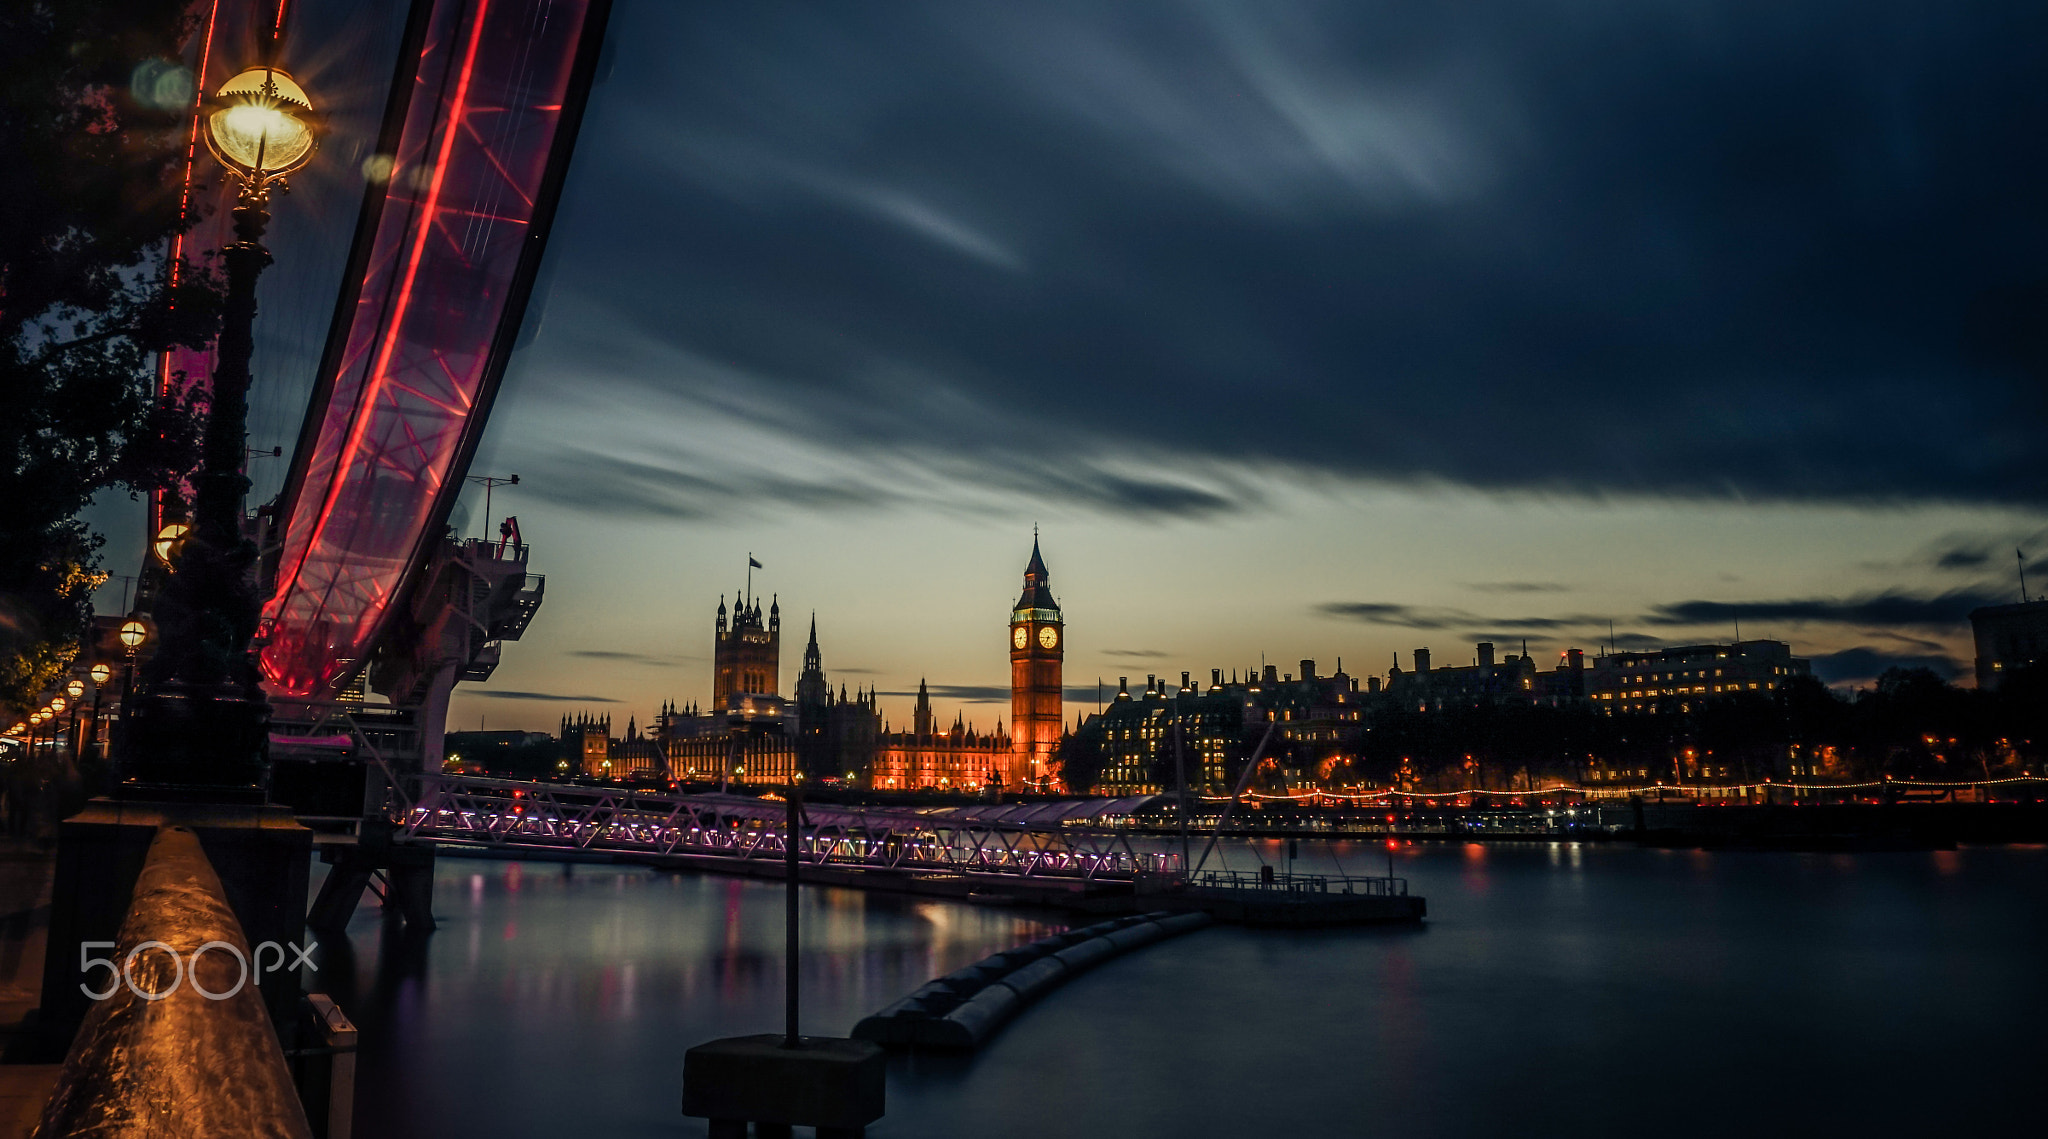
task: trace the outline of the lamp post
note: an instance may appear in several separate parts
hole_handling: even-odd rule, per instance
[[[91,736],[93,741],[96,759],[104,759],[105,751],[101,736],[102,714],[102,700],[105,688],[112,676],[112,667],[104,663],[95,663],[88,672],[94,686],[94,694]]]
[[[82,681],[74,677],[65,686],[71,709],[71,729],[73,749],[73,767],[76,768],[82,757],[83,741],[79,728],[80,698],[84,695],[85,686]]]
[[[125,752],[130,731],[136,655],[139,649],[149,638],[149,626],[137,615],[132,615],[118,627],[117,637],[126,651],[126,661],[119,707],[121,733],[117,742],[121,745],[121,751]]]
[[[305,91],[286,73],[274,67],[255,67],[230,79],[208,102],[205,132],[209,148],[238,183],[232,218],[236,240],[222,249],[228,287],[189,529],[159,536],[161,554],[177,561],[154,610],[162,637],[123,742],[130,778],[157,791],[177,787],[210,787],[212,798],[260,797],[269,713],[251,648],[260,612],[253,579],[258,550],[242,533],[248,400],[257,279],[272,258],[263,244],[270,191],[310,159],[317,141],[317,123]]]

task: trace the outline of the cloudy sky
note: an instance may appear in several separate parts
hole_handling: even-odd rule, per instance
[[[1841,684],[1904,662],[1967,675],[1969,609],[2017,598],[2016,546],[2048,588],[2048,158],[2048,8],[2004,2],[1243,2],[621,3],[536,304],[476,469],[522,477],[492,505],[518,517],[549,585],[545,608],[490,683],[458,688],[450,726],[546,726],[577,709],[645,717],[661,699],[706,699],[712,610],[742,584],[749,551],[789,622],[785,692],[813,609],[833,681],[912,693],[921,677],[983,727],[1007,712],[1004,621],[1037,523],[1069,625],[1068,683],[1311,658],[1361,675],[1419,646],[1460,664],[1485,637],[1536,651],[1661,644],[1762,635],[1785,639]],[[487,529],[479,500],[460,510],[472,533]]]

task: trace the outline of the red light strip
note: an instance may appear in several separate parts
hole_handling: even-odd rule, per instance
[[[195,83],[193,110],[188,129],[187,150],[183,164],[178,215],[180,228],[173,238],[167,270],[169,288],[174,292],[180,282],[180,268],[185,236],[185,220],[190,210],[198,138],[201,127],[211,49],[218,16],[220,0],[212,0],[209,8]],[[158,394],[160,399],[170,394],[172,380],[171,349],[159,354]],[[157,489],[149,495],[149,533],[153,536],[162,524],[163,491]]]
[[[304,565],[323,538],[337,500],[359,450],[380,390],[387,379],[390,360],[400,338],[427,240],[435,224],[435,215],[454,141],[462,121],[489,0],[479,0],[449,118],[441,142],[421,219],[417,226],[393,317],[358,404],[359,410],[343,448],[335,462],[315,525],[278,597],[285,597],[295,591]]]

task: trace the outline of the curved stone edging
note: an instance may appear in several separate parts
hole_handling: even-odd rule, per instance
[[[862,1020],[853,1030],[852,1037],[886,1045],[966,1051],[981,1045],[1026,1005],[1079,973],[1137,948],[1212,924],[1210,916],[1199,912],[1175,914],[1161,912],[1116,919],[1054,935],[999,953],[927,983],[905,998]]]

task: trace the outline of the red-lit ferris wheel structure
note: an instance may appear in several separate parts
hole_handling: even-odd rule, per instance
[[[258,517],[265,581],[260,654],[261,674],[282,725],[321,719],[368,670],[394,701],[428,713],[415,727],[422,746],[437,740],[448,691],[456,679],[494,663],[496,641],[516,636],[539,602],[539,583],[526,575],[523,543],[449,542],[445,530],[525,313],[602,45],[610,0],[412,0],[379,135],[364,166],[367,184],[333,318],[283,491]],[[196,85],[201,96],[256,57],[289,69],[282,49],[294,14],[286,0],[198,0],[194,7]],[[205,352],[182,352],[164,361],[164,391],[183,385],[203,396],[213,361]],[[220,246],[225,211],[180,239],[192,252]],[[186,193],[193,193],[200,107],[195,99]],[[161,522],[162,503],[152,503],[151,531]]]

